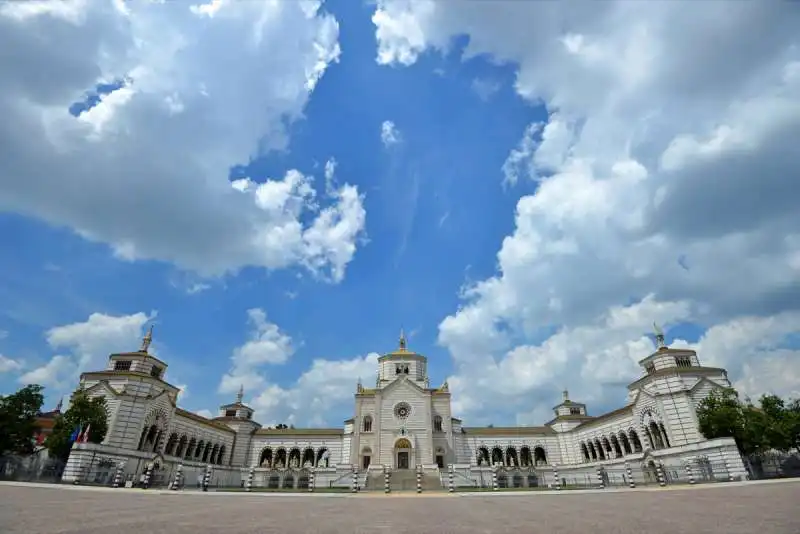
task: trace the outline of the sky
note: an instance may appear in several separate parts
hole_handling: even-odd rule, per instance
[[[155,327],[151,352],[169,364],[165,379],[181,388],[179,406],[210,417],[240,389],[263,425],[338,426],[351,415],[356,384],[374,382],[378,355],[395,349],[402,328],[412,350],[428,356],[432,385],[449,382],[455,415],[469,425],[542,425],[565,388],[595,416],[624,404],[627,385],[643,373],[637,362],[654,351],[653,322],[663,326],[669,345],[696,349],[703,365],[725,367],[741,395],[800,396],[800,44],[800,5],[764,2],[658,2],[554,2],[418,0],[338,1],[243,0],[225,1],[34,0],[0,3],[0,73],[0,323],[0,394],[33,382],[45,386],[47,409],[75,390],[81,372],[104,368],[109,353],[138,350],[146,328]]]

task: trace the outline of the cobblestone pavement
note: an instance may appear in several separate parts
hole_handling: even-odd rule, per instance
[[[800,514],[796,508],[800,498],[800,481],[770,484],[756,484],[650,491],[612,492],[508,495],[498,494],[434,498],[419,496],[361,498],[341,495],[331,498],[298,495],[186,493],[148,492],[137,490],[83,491],[70,488],[0,485],[0,532],[34,534],[80,533],[84,534],[183,533],[218,532],[227,534],[312,533],[361,533],[390,532],[394,534],[455,533],[463,534],[492,533],[605,534],[697,534],[714,533],[737,534],[797,534],[800,530]]]

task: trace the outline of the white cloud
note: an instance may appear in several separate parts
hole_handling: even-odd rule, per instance
[[[641,313],[642,306],[675,307],[660,320],[695,322],[712,326],[703,345],[713,363],[718,329],[766,321],[798,309],[800,246],[800,186],[795,179],[800,169],[800,75],[799,10],[756,3],[701,2],[691,12],[674,2],[601,2],[577,10],[559,2],[515,2],[498,9],[491,2],[459,3],[430,0],[379,0],[374,16],[380,64],[411,65],[426,50],[448,51],[455,36],[469,36],[464,58],[481,56],[517,67],[516,92],[531,103],[544,103],[551,114],[546,124],[531,124],[501,170],[508,185],[523,179],[536,180],[537,192],[518,199],[514,231],[499,246],[497,275],[466,287],[463,306],[440,324],[440,342],[450,350],[458,369],[451,382],[463,416],[479,415],[484,408],[523,419],[539,414],[529,406],[552,402],[562,386],[607,408],[621,401],[620,389],[599,385],[626,381],[637,371],[631,362],[646,355],[653,346],[641,336],[658,310]],[[793,353],[791,348],[764,349],[765,329],[747,329],[746,350],[732,350],[725,360],[734,381],[746,390],[763,390]],[[505,407],[481,405],[488,395],[475,396],[477,382],[505,399]],[[787,393],[798,389],[794,371],[774,386]],[[639,323],[608,319],[622,310],[633,314]],[[798,331],[796,322],[786,326],[784,334]],[[758,36],[745,42],[741,34]]]
[[[332,414],[351,411],[357,382],[360,377],[367,388],[370,380],[374,379],[378,366],[378,354],[371,353],[365,356],[344,360],[331,360],[315,359],[308,370],[303,373],[294,384],[287,388],[271,383],[264,385],[259,394],[250,400],[250,404],[256,411],[256,417],[264,426],[271,426],[278,423],[293,424],[297,426],[340,426],[343,421],[331,419]]]
[[[12,359],[0,354],[0,373],[13,372],[21,370],[23,368],[23,364],[20,361]]]
[[[261,370],[266,366],[283,364],[291,357],[295,350],[293,346],[291,337],[282,332],[277,325],[269,322],[264,311],[256,308],[248,310],[248,320],[253,329],[249,340],[234,350],[231,358],[232,362],[231,370],[223,376],[218,389],[220,393],[232,393],[238,391],[241,386],[246,390],[251,391],[260,387],[266,382]]]
[[[386,120],[381,125],[381,140],[385,147],[389,147],[396,144],[400,143],[402,138],[400,133],[393,121]]]
[[[786,397],[800,398],[800,347],[791,348],[790,337],[797,332],[800,321],[800,312],[793,311],[781,313],[770,317],[742,317],[711,327],[696,344],[692,344],[678,339],[673,345],[690,347],[697,350],[705,364],[727,368],[733,380],[733,385],[742,394],[756,399],[764,394],[775,394]]]
[[[208,277],[251,266],[273,269],[302,266],[327,279],[341,281],[365,225],[363,199],[356,187],[345,183],[321,197],[312,186],[312,177],[293,171],[261,184],[228,182],[229,167],[253,156],[288,146],[286,124],[302,116],[304,106],[324,71],[339,58],[338,22],[315,2],[214,2],[192,6],[179,2],[112,3],[106,0],[55,1],[3,3],[0,13],[0,48],[20,51],[13,57],[0,58],[0,112],[6,119],[0,129],[0,175],[11,177],[0,186],[0,210],[16,212],[70,228],[90,240],[109,244],[117,256],[126,260],[159,259]],[[66,110],[99,83],[127,79],[125,86],[99,98],[99,104],[75,118]]]
[[[500,83],[494,80],[488,79],[477,78],[472,81],[471,86],[472,90],[477,94],[479,98],[485,102],[489,101],[501,88]]]
[[[36,383],[57,388],[74,387],[81,372],[88,370],[96,370],[105,368],[105,359],[113,353],[139,350],[144,332],[144,325],[155,317],[154,313],[149,315],[141,312],[132,315],[114,316],[98,313],[92,313],[86,321],[55,327],[46,332],[47,343],[53,350],[65,351],[56,355],[46,364],[30,371],[19,378],[20,383]],[[157,347],[152,345],[149,352],[157,354]]]

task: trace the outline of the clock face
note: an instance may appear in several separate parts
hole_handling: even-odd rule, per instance
[[[411,408],[406,402],[401,402],[396,405],[394,411],[396,417],[400,419],[407,419],[411,412]]]

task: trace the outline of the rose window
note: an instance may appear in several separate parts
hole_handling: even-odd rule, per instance
[[[398,419],[404,420],[408,418],[411,412],[411,408],[410,405],[404,402],[396,404],[394,411],[395,415]]]

